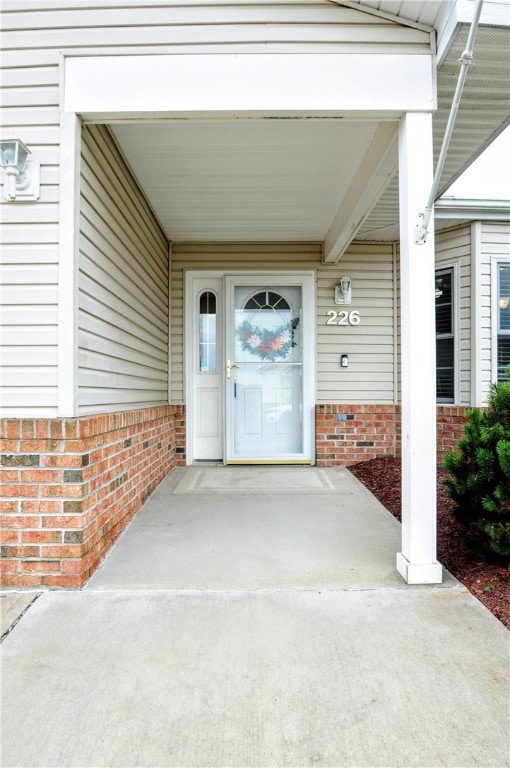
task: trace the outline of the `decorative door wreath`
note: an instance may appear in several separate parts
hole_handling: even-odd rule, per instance
[[[251,324],[248,320],[245,320],[237,330],[237,334],[242,346],[242,350],[248,352],[262,360],[268,362],[274,362],[279,359],[283,359],[287,357],[292,347],[296,346],[294,339],[294,333],[299,323],[299,318],[293,318],[290,323],[286,323],[274,330],[267,330]]]

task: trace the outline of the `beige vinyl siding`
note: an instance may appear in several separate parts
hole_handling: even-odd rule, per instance
[[[168,243],[105,127],[90,127],[83,130],[81,193],[79,299],[79,413],[124,409],[167,403],[168,390]]]
[[[315,270],[317,275],[316,351],[317,359],[317,403],[393,403],[394,381],[393,358],[393,269],[391,244],[372,244],[353,245],[338,265],[325,265],[321,264],[322,248],[320,244],[291,244],[174,244],[172,259],[172,292],[171,296],[172,316],[171,403],[180,403],[184,401],[183,365],[184,343],[183,312],[184,278],[186,270],[226,269],[233,273],[248,270]],[[340,326],[326,325],[328,309],[342,310],[334,305],[334,286],[343,274],[349,274],[353,282],[353,304],[345,309],[360,311],[361,321],[359,326]],[[348,369],[341,369],[339,359],[341,353],[349,353],[350,365]]]
[[[113,0],[88,3],[86,9],[81,2],[36,2],[21,0],[17,2],[3,2],[4,52],[47,49],[67,52],[93,54],[103,52],[106,47],[117,54],[136,52],[154,53],[177,52],[195,52],[206,45],[208,51],[285,52],[292,50],[326,52],[345,51],[372,52],[430,53],[430,36],[428,31],[407,26],[351,8],[343,7],[325,1],[315,2],[218,3],[202,2],[185,4],[168,2],[132,3],[119,4]]]
[[[457,352],[456,361],[458,365],[456,372],[458,391],[457,405],[471,405],[471,231],[470,226],[463,226],[438,233],[436,237],[436,268],[454,266],[456,270],[457,291],[454,295],[454,311],[456,315],[457,331],[455,342]]]
[[[506,223],[494,223],[482,222],[482,241],[481,245],[482,271],[482,301],[481,326],[483,355],[482,362],[482,392],[487,396],[490,384],[495,378],[493,371],[496,367],[493,358],[496,354],[496,349],[493,340],[497,332],[492,326],[493,318],[495,313],[492,305],[493,301],[491,288],[493,277],[492,270],[496,268],[498,258],[510,258],[510,225]]]
[[[59,128],[58,59],[53,53],[30,53],[20,57],[20,64],[13,67],[2,57],[2,130],[19,135],[31,149],[34,157],[41,163],[41,182],[40,197],[37,202],[2,204],[1,215],[2,224],[1,249],[2,271],[0,283],[1,328],[0,335],[2,350],[0,357],[2,368],[0,399],[0,411],[4,416],[25,417],[51,417],[57,414],[58,401],[57,384],[58,345],[59,179]],[[2,46],[8,37],[2,33]]]
[[[0,339],[1,343],[0,362],[2,369],[0,380],[0,413],[5,416],[54,416],[57,405],[57,343],[58,265],[58,206],[56,202],[57,191],[55,185],[47,183],[49,174],[44,175],[40,203],[3,205],[1,213],[2,225],[2,239],[0,275]]]
[[[393,253],[391,244],[353,244],[338,264],[319,268],[318,273],[317,300],[317,403],[393,403],[395,382],[394,359],[394,342]],[[345,307],[334,305],[334,286],[345,273],[352,279],[352,304]],[[361,320],[359,325],[326,325],[327,311],[359,311]],[[340,368],[340,356],[343,352],[349,355],[349,368]]]

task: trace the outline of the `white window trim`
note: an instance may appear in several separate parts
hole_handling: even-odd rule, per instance
[[[453,311],[452,316],[453,346],[454,352],[453,356],[454,372],[454,397],[452,402],[441,401],[437,400],[437,405],[452,406],[459,405],[460,395],[460,341],[459,337],[460,321],[460,297],[459,274],[459,266],[458,262],[448,262],[435,265],[435,275],[441,271],[452,270],[452,291]]]
[[[510,264],[510,256],[496,255],[492,255],[490,264],[491,276],[491,370],[491,382],[497,382],[497,355],[498,333],[498,302],[499,298],[498,291],[498,268],[500,264]]]

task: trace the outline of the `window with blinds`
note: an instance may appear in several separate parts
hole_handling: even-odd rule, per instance
[[[436,397],[438,402],[449,403],[454,402],[455,390],[455,362],[454,329],[453,274],[453,268],[436,270],[435,277],[435,311],[436,333]]]
[[[505,368],[510,365],[510,263],[498,263],[497,313],[498,323],[497,348],[497,378],[498,382],[505,381],[509,379]]]

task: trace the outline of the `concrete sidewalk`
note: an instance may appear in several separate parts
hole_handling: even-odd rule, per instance
[[[395,572],[394,562],[399,543],[399,525],[347,470],[226,468],[174,470],[125,532],[110,555],[83,591],[43,593],[26,608],[34,593],[11,593],[27,610],[2,643],[2,766],[67,768],[91,766],[319,766],[494,768],[508,767],[508,631],[449,574],[441,587],[407,587]]]

